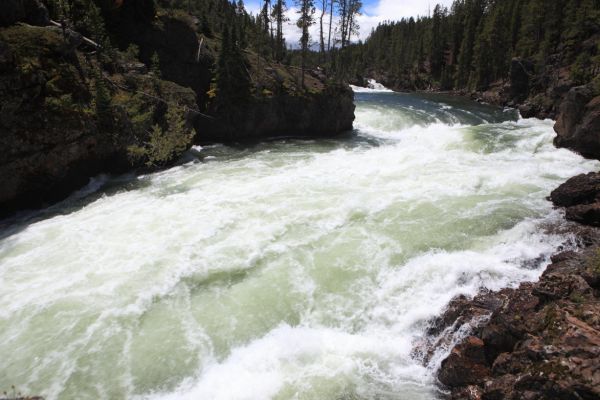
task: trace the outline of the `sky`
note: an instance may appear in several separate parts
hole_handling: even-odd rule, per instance
[[[363,0],[363,5],[362,14],[358,18],[358,22],[360,26],[359,40],[366,40],[372,29],[376,27],[380,22],[399,20],[404,17],[409,17],[426,16],[429,9],[433,10],[435,4],[441,4],[449,8],[453,0]],[[293,21],[297,19],[296,8],[293,6],[294,0],[287,0],[288,6],[288,16],[290,20],[284,30],[287,42],[291,45],[296,46],[300,36],[300,32]],[[256,14],[260,9],[261,0],[245,0],[246,7],[248,11]],[[311,29],[312,40],[316,42],[318,39],[318,25],[314,25]],[[320,10],[317,10],[316,15],[320,15]],[[320,3],[320,0],[316,0],[315,3]],[[356,36],[352,40],[357,41]],[[328,24],[328,17],[325,19]],[[326,25],[325,29],[329,29]]]

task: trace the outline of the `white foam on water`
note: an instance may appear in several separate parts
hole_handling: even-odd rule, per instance
[[[393,91],[387,88],[373,79],[369,79],[368,82],[367,87],[361,87],[353,85],[349,85],[354,92],[361,93],[393,93]]]
[[[440,313],[453,295],[473,295],[482,287],[495,289],[537,279],[546,263],[530,266],[529,259],[545,259],[569,237],[544,227],[563,224],[561,215],[544,199],[555,186],[573,175],[595,169],[598,164],[552,146],[553,131],[551,121],[521,120],[470,126],[456,113],[456,124],[433,122],[417,107],[403,109],[366,100],[357,106],[358,139],[350,142],[277,142],[242,151],[221,146],[195,148],[199,161],[138,178],[136,185],[103,194],[76,210],[25,225],[0,240],[0,383],[14,384],[22,392],[44,395],[48,399],[326,399],[427,399],[436,398],[435,371],[447,349],[442,349],[426,367],[410,356],[415,342],[423,335],[427,319]],[[106,176],[79,194],[102,190]]]

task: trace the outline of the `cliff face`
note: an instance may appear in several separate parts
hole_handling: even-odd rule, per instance
[[[219,141],[240,141],[265,137],[291,136],[306,137],[326,137],[335,135],[352,129],[355,108],[353,93],[348,86],[329,86],[319,92],[302,94],[281,94],[262,97],[250,102],[245,106],[226,110],[226,113],[217,116],[214,120],[198,119],[198,133],[196,140],[200,143]]]
[[[89,177],[102,172],[116,172],[147,165],[149,153],[158,149],[159,140],[149,137],[148,131],[154,123],[166,127],[168,123],[166,116],[168,110],[183,114],[195,106],[195,96],[191,90],[158,79],[150,74],[124,70],[110,77],[98,75],[98,65],[75,50],[81,38],[72,32],[64,39],[59,29],[24,25],[10,27],[0,31],[0,148],[0,175],[3,189],[0,193],[0,208],[4,215],[14,210],[42,205],[59,199],[86,183]],[[167,162],[191,145],[191,135],[178,137],[181,141],[158,163]]]
[[[248,66],[257,79],[250,98],[242,107],[226,105],[217,111],[211,107],[210,89],[220,44],[217,38],[203,36],[197,19],[181,11],[157,14],[153,0],[129,0],[114,8],[110,2],[94,1],[102,13],[103,22],[116,49],[110,48],[100,57],[96,48],[75,31],[49,27],[48,11],[39,0],[9,0],[0,13],[0,46],[0,182],[3,188],[0,194],[0,217],[21,209],[41,206],[58,200],[87,183],[90,177],[103,172],[113,173],[166,166],[174,161],[196,141],[204,143],[267,138],[273,136],[329,136],[351,129],[354,116],[353,94],[348,88],[324,85],[323,79],[308,78],[312,84],[308,90],[300,90],[297,82],[289,77],[283,83],[267,77],[264,59],[255,68]],[[44,26],[31,26],[20,21]],[[129,51],[132,45],[137,46],[133,52]]]
[[[192,89],[197,94],[197,103],[202,106],[206,101],[212,78],[212,68],[215,61],[215,54],[206,46],[207,42],[198,37],[196,30],[197,21],[193,18],[185,15],[172,16],[166,15],[161,15],[155,19],[141,18],[132,11],[126,9],[119,12],[113,11],[107,19],[108,23],[107,27],[115,39],[117,45],[123,50],[133,44],[139,47],[139,59],[147,65],[151,65],[151,60],[154,55],[158,56],[161,76],[164,79]]]
[[[558,64],[548,64],[544,70],[537,71],[533,61],[523,58],[514,58],[511,62],[509,77],[506,81],[493,82],[488,89],[484,91],[469,93],[472,98],[492,104],[518,108],[521,114],[525,118],[556,119],[560,111],[560,107],[569,91],[575,84],[571,78],[570,73],[571,67]]]

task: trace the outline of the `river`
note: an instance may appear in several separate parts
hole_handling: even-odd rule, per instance
[[[260,144],[196,147],[178,167],[143,176],[98,177],[68,199],[41,212],[27,213],[0,223],[0,392],[11,389],[55,399],[343,400],[436,399],[435,370],[448,349],[439,349],[428,366],[410,357],[414,345],[423,336],[428,319],[440,313],[453,295],[475,294],[480,287],[498,289],[538,278],[555,248],[571,239],[560,214],[546,199],[551,190],[573,175],[594,170],[598,164],[552,146],[552,121],[520,120],[515,111],[497,109],[450,96],[407,94],[365,89],[357,91],[356,131],[335,139],[311,140],[282,139]]]

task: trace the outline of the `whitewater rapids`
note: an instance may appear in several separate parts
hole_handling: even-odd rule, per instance
[[[378,90],[357,92],[356,132],[337,139],[312,141],[284,140],[251,146],[211,146],[191,151],[182,165],[147,176],[99,177],[66,201],[39,213],[28,214],[0,223],[0,393],[14,384],[18,391],[58,399],[339,400],[436,399],[435,370],[447,349],[440,349],[430,365],[422,366],[410,356],[415,342],[422,336],[429,318],[438,314],[455,294],[475,294],[480,287],[495,289],[537,279],[556,247],[570,240],[560,213],[545,199],[551,190],[571,176],[596,169],[598,164],[552,146],[552,121],[522,120],[515,113],[448,97],[399,94]]]

